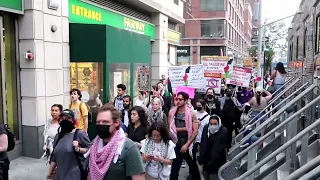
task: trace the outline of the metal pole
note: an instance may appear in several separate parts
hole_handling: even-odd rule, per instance
[[[257,75],[258,77],[262,77],[261,68],[261,64],[262,62],[260,61],[263,61],[262,56],[262,30],[263,26],[260,25],[260,26],[258,30],[258,36],[259,34],[258,41],[258,54],[257,71]],[[262,18],[262,0],[260,0],[259,9],[259,18],[261,24]],[[262,81],[260,81],[256,84],[259,86],[262,86]]]
[[[320,174],[320,165],[318,166],[303,176],[304,177],[299,178],[299,180],[307,180],[319,178]]]

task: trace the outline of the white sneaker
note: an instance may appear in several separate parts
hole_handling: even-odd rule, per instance
[[[248,143],[244,143],[246,144],[240,145],[240,148],[245,148],[249,146],[251,144]]]
[[[183,168],[187,167],[186,166],[186,163],[184,159],[181,166]]]

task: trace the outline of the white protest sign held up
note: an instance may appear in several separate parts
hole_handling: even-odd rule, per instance
[[[251,74],[252,70],[250,68],[238,67],[234,66],[233,68],[233,72],[231,77],[227,79],[227,84],[232,84],[238,86],[245,87],[249,87],[251,79]]]
[[[180,86],[187,86],[195,88],[204,88],[205,86],[204,80],[203,65],[187,65],[185,66],[172,66],[168,67],[168,71],[169,77],[172,87],[172,88],[176,88]]]
[[[218,56],[201,56],[201,61],[204,67],[204,71],[209,71],[213,73],[219,73],[223,74],[225,73],[225,69],[223,69],[227,66],[229,58],[230,57]]]

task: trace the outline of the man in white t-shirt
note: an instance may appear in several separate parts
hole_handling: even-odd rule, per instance
[[[205,104],[206,104],[204,100],[202,99],[198,99],[196,103],[196,108],[195,106],[196,112],[196,117],[199,122],[199,124],[198,135],[196,136],[195,143],[193,149],[193,160],[197,161],[196,160],[196,155],[199,144],[200,146],[202,134],[204,126],[208,124],[209,122],[210,116],[205,110]]]

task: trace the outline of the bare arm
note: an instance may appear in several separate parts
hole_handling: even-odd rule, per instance
[[[51,162],[50,165],[48,172],[48,176],[52,176],[53,172],[56,167],[56,163],[55,162]]]
[[[263,91],[265,92],[267,96],[265,97],[268,102],[271,98],[272,100],[272,94],[269,92],[265,90]]]
[[[196,114],[194,111],[192,114],[192,122],[193,120],[192,125],[193,131],[191,136],[188,140],[186,144],[187,144],[188,147],[194,140],[198,134],[198,130],[199,124],[197,119],[196,118]]]
[[[84,132],[87,133],[88,131],[88,116],[85,116],[83,117],[84,121]]]
[[[276,76],[276,70],[274,70],[271,75],[270,78],[270,80],[273,80]]]
[[[0,137],[0,152],[6,152],[8,147],[8,139],[7,134],[1,134]]]

